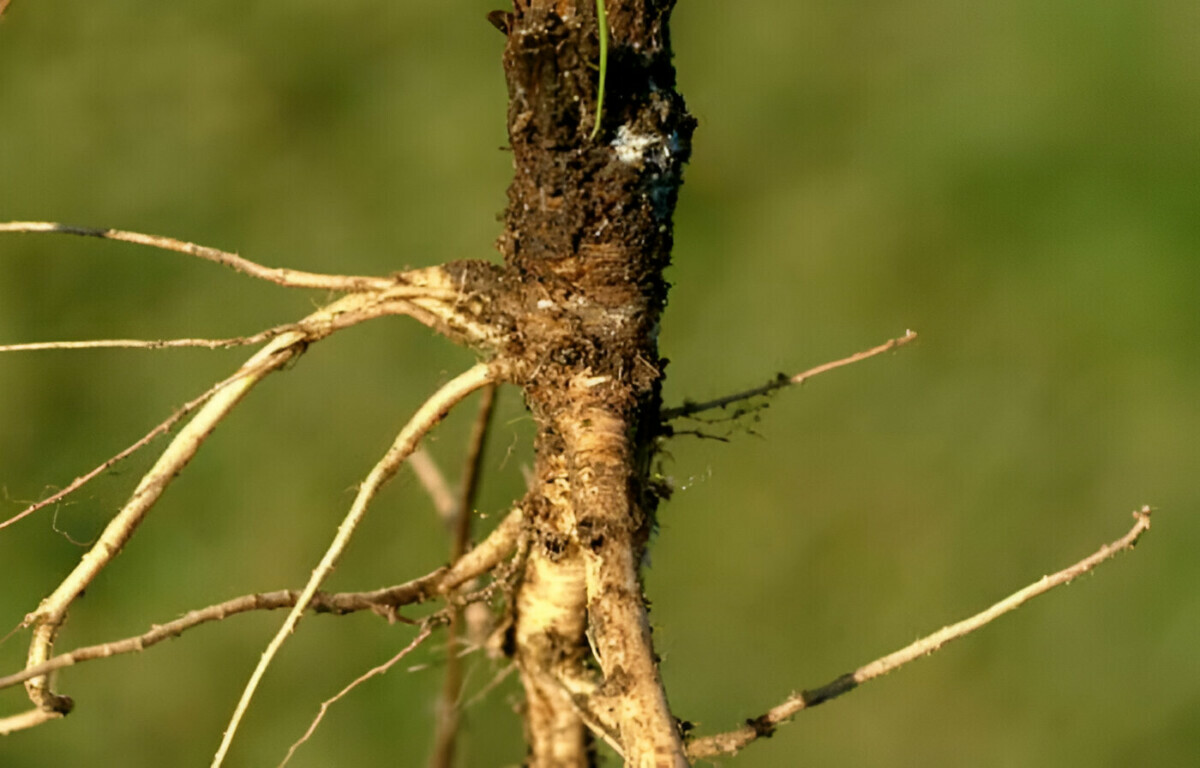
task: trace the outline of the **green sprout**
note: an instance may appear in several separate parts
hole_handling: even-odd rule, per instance
[[[600,129],[603,109],[607,68],[608,30],[604,0],[596,0],[596,9],[599,31],[600,60],[599,65],[599,81],[595,121],[589,140],[595,139]]]

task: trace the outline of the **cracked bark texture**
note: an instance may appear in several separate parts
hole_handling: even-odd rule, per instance
[[[525,718],[532,766],[585,766],[595,762],[588,725],[621,748],[628,766],[687,766],[677,725],[669,710],[653,652],[638,569],[659,498],[646,477],[660,423],[660,387],[666,361],[659,356],[655,337],[669,287],[662,274],[670,259],[673,210],[695,123],[676,88],[667,25],[673,3],[660,0],[607,0],[610,40],[605,108],[598,137],[589,139],[596,115],[599,45],[594,0],[516,0],[513,11],[498,20],[507,37],[503,60],[509,95],[508,128],[514,164],[504,231],[497,243],[506,263],[492,297],[512,329],[497,353],[525,395],[538,425],[535,487],[525,501],[531,541],[526,571],[515,604],[513,643],[527,695]]]

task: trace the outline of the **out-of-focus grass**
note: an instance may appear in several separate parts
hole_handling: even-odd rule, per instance
[[[1157,505],[1156,527],[1138,551],[936,656],[809,714],[729,765],[1193,765],[1200,749],[1193,723],[1200,681],[1197,581],[1200,294],[1200,88],[1196,4],[1179,0],[1072,3],[682,3],[673,30],[681,86],[701,123],[678,214],[673,294],[662,332],[669,400],[714,396],[869,346],[912,326],[923,334],[917,346],[784,392],[729,444],[678,437],[665,467],[680,489],[663,513],[648,579],[657,637],[674,708],[706,732],[733,726],[798,688],[815,685],[977,609],[1125,531],[1133,507]],[[499,36],[483,18],[496,3],[73,2],[13,4],[0,26],[0,219],[50,219],[167,234],[230,249],[267,264],[366,274],[490,254],[508,176]],[[244,592],[298,585],[310,571],[363,475],[414,405],[470,357],[398,319],[351,331],[312,349],[294,369],[265,383],[216,434],[129,547],[73,611],[61,648],[135,633],[188,609]],[[262,285],[180,256],[111,243],[11,235],[0,240],[0,343],[65,338],[240,334],[299,316],[323,298]],[[0,743],[0,764],[204,765],[258,652],[282,617],[261,615],[205,628],[141,655],[65,671],[59,686],[80,702],[72,717]],[[244,351],[38,353],[0,357],[0,480],[8,513],[115,452],[238,363]],[[328,694],[406,644],[412,630],[365,617],[308,619],[269,677],[234,752],[239,765],[274,764]],[[437,666],[372,682],[337,707],[294,766],[425,762]],[[146,455],[57,510],[0,533],[0,625],[13,626],[82,554],[53,528],[91,538],[135,482]],[[357,589],[403,580],[444,560],[445,538],[412,479],[387,492],[330,586]],[[469,712],[463,766],[518,764],[523,753],[506,687]],[[481,510],[497,514],[518,491],[530,426],[510,395],[495,436]],[[470,414],[444,426],[432,450],[454,468]],[[0,645],[3,670],[20,667],[25,634]],[[23,705],[20,691],[0,693],[6,713]],[[484,663],[471,676],[473,691],[491,675]]]

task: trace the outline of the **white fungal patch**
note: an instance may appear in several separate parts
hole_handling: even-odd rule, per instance
[[[611,143],[617,153],[618,159],[625,163],[640,165],[644,163],[646,150],[660,143],[660,136],[645,134],[637,134],[626,125],[621,125],[618,130],[617,135]]]
[[[539,299],[536,304],[537,309],[541,310],[545,310],[553,307],[555,303],[551,300],[547,299]]]

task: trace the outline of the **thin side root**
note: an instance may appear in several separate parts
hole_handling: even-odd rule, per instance
[[[915,331],[907,330],[904,336],[891,339],[884,343],[841,359],[825,363],[791,376],[781,374],[764,385],[709,401],[698,403],[685,402],[682,406],[662,409],[661,416],[663,421],[686,417],[709,410],[726,407],[732,404],[768,394],[780,389],[801,384],[813,377],[844,366],[859,362],[898,348],[915,340],[919,336]]]
[[[401,431],[388,451],[367,476],[332,542],[304,588],[298,601],[260,659],[245,688],[211,764],[213,768],[218,768],[223,762],[242,718],[266,670],[286,639],[294,630],[324,579],[331,573],[347,546],[354,532],[364,517],[368,506],[382,486],[395,474],[401,464],[415,449],[420,439],[449,412],[451,408],[472,392],[492,382],[496,375],[488,364],[481,362],[446,384],[423,405]]]
[[[320,274],[282,268],[267,267],[226,251],[168,237],[115,229],[84,227],[52,222],[0,222],[0,232],[21,233],[45,233],[64,234],[127,242],[190,255],[226,266],[236,271],[286,287],[311,288],[339,291],[385,290],[395,285],[395,281],[388,278]]]
[[[941,629],[899,650],[867,664],[822,686],[793,695],[761,716],[748,720],[744,728],[691,741],[686,749],[689,758],[694,759],[734,753],[762,736],[770,736],[776,728],[800,711],[831,700],[865,683],[882,676],[912,661],[931,654],[950,642],[965,636],[987,625],[1002,615],[1055,588],[1070,582],[1123,551],[1132,549],[1150,526],[1151,509],[1145,506],[1133,513],[1136,522],[1129,532],[1119,539],[1103,546],[1096,553],[1056,573],[1047,576],[1002,600],[976,615]]]

